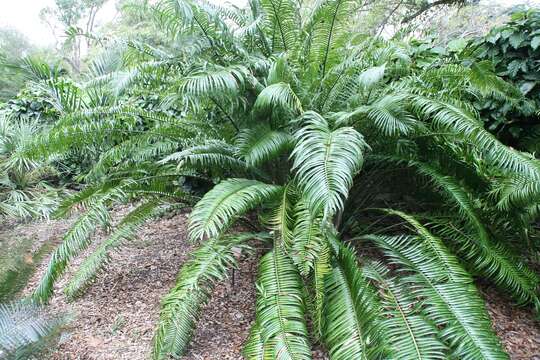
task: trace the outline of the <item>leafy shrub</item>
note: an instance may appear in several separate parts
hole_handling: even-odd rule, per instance
[[[504,79],[518,87],[525,98],[516,102],[494,97],[478,100],[477,106],[487,124],[488,129],[494,132],[505,142],[531,152],[539,152],[540,128],[540,120],[538,114],[540,107],[540,10],[536,9],[514,11],[509,21],[501,27],[494,28],[486,36],[475,41],[464,55],[469,57],[469,53],[478,60],[489,60],[493,64],[495,72]]]
[[[351,33],[347,29],[358,4],[354,1],[323,0],[309,13],[292,0],[259,0],[244,9],[217,6],[201,1],[161,0],[151,11],[170,38],[170,44],[159,49],[147,44],[128,43],[129,66],[98,72],[84,86],[48,84],[57,101],[60,119],[33,147],[36,156],[77,152],[100,156],[85,178],[89,186],[63,202],[58,212],[66,214],[76,208],[85,209],[53,254],[33,298],[46,303],[69,263],[93,242],[92,234],[98,226],[110,227],[110,206],[135,198],[141,202],[84,261],[64,290],[70,299],[79,296],[110,262],[110,252],[121,250],[147,220],[175,205],[194,204],[189,223],[189,239],[201,245],[180,271],[175,285],[164,299],[152,354],[156,360],[185,353],[198,318],[215,285],[250,252],[253,242],[269,249],[260,259],[255,320],[244,350],[246,359],[309,359],[311,340],[321,341],[333,359],[425,358],[508,359],[492,329],[488,315],[471,274],[485,278],[523,305],[540,309],[537,275],[528,268],[525,260],[538,250],[533,225],[540,212],[540,161],[505,145],[485,129],[469,98],[492,96],[511,99],[514,89],[491,71],[487,63],[465,65],[448,63],[421,69],[416,68],[404,44]],[[160,105],[151,112],[140,108],[135,98],[111,96],[142,88],[154,92]],[[232,226],[250,214],[253,232],[234,232]],[[184,184],[199,180],[210,189],[200,197]],[[366,247],[380,252],[380,264],[373,261]],[[173,117],[170,109],[181,109]]]

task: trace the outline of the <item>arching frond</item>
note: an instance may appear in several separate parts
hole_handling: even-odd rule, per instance
[[[32,296],[35,301],[42,303],[47,302],[52,295],[54,282],[63,274],[70,260],[72,259],[82,251],[87,248],[91,241],[90,236],[95,231],[96,227],[100,225],[104,226],[110,222],[109,214],[106,208],[103,204],[98,204],[79,217],[76,221],[64,236],[62,244],[54,251],[50,259],[45,273],[39,283]]]
[[[391,349],[392,357],[398,359],[415,359],[420,360],[425,359],[442,360],[447,358],[447,348],[438,337],[439,330],[426,316],[414,294],[402,283],[397,279],[389,276],[389,271],[385,266],[379,263],[370,263],[363,267],[366,276],[375,282],[380,290],[379,294],[382,302],[384,320],[382,320],[382,325],[388,337],[387,341]]]
[[[298,267],[302,276],[308,276],[312,270],[316,267],[317,260],[326,247],[326,239],[322,229],[322,218],[314,215],[310,211],[307,205],[300,200],[296,205],[295,210],[295,216],[296,220],[294,226],[292,251],[291,255],[293,260]]]
[[[169,355],[176,356],[182,356],[189,343],[198,317],[203,305],[207,302],[214,284],[226,278],[229,269],[235,267],[238,260],[235,254],[248,250],[247,241],[258,236],[253,234],[245,233],[206,241],[199,249],[194,252],[191,259],[181,269],[174,287],[163,299],[158,328],[154,337],[153,354],[153,359],[167,359]]]
[[[487,160],[493,164],[511,172],[517,173],[531,182],[536,184],[540,179],[540,164],[538,160],[504,145],[491,134],[485,130],[477,118],[467,110],[451,103],[435,100],[421,96],[412,96],[415,109],[441,128],[453,131],[469,140],[478,148],[485,152]],[[500,201],[502,208],[508,208],[508,204],[528,205],[531,199],[537,199],[536,187],[524,191],[513,183],[508,183]]]
[[[194,96],[210,96],[223,95],[223,93],[231,94],[236,93],[245,81],[246,74],[248,70],[242,66],[231,66],[226,68],[218,67],[215,69],[205,70],[199,71],[182,79],[179,89],[182,92]]]
[[[144,223],[155,214],[160,202],[152,200],[142,204],[125,216],[108,239],[101,243],[95,251],[87,258],[83,262],[65,289],[66,296],[72,299],[80,295],[89,284],[109,261],[111,251],[125,242],[131,239]]]
[[[174,162],[178,162],[178,168],[188,167],[203,171],[211,169],[224,169],[245,172],[249,167],[247,163],[236,156],[237,148],[231,145],[221,141],[212,141],[201,145],[196,145],[179,152],[173,153],[164,158],[160,163]]]
[[[292,149],[294,139],[288,132],[271,130],[268,126],[263,125],[257,127],[245,129],[238,134],[237,141],[238,151],[243,157],[247,165],[253,167],[257,166],[274,159],[282,155],[288,150]]]
[[[362,136],[354,128],[344,127],[332,131],[324,118],[315,112],[307,112],[303,116],[307,124],[296,133],[297,143],[292,155],[294,159],[294,167],[300,188],[304,191],[306,198],[313,213],[323,210],[326,217],[330,217],[343,209],[343,202],[346,197],[351,186],[354,175],[360,170],[363,158],[363,150],[366,146]]]
[[[261,337],[261,332],[260,327],[256,322],[251,327],[248,339],[244,345],[242,353],[244,357],[248,360],[263,360],[272,356],[269,351],[269,347],[265,350],[264,344]]]
[[[277,107],[292,111],[295,115],[302,112],[302,106],[299,99],[290,86],[291,85],[281,82],[267,86],[258,96],[254,106],[254,111],[259,112],[264,112],[271,111],[272,109]]]
[[[298,39],[300,19],[296,2],[292,0],[259,0],[265,14],[265,26],[267,35],[271,40],[271,46],[272,52],[275,52],[293,50]]]
[[[411,236],[381,237],[371,236],[369,238],[377,244],[391,261],[413,274],[403,278],[410,286],[415,295],[423,299],[423,303],[429,318],[435,322],[437,326],[444,327],[440,337],[452,350],[452,356],[467,360],[488,359],[509,359],[508,355],[503,351],[500,343],[493,331],[486,309],[473,284],[462,276],[456,281],[449,277],[455,272],[462,274],[463,270],[455,267],[449,268],[439,260],[444,256],[447,264],[457,264],[457,260],[446,250],[438,255],[430,248],[433,237],[424,237],[420,238]],[[435,246],[440,247],[440,243]]]
[[[526,265],[510,252],[504,244],[495,242],[479,213],[472,198],[456,180],[449,176],[445,176],[429,165],[417,162],[410,162],[420,173],[429,177],[436,188],[440,190],[451,203],[457,207],[459,216],[468,223],[468,228],[462,229],[455,226],[446,227],[446,236],[458,244],[462,256],[468,260],[471,267],[491,280],[500,287],[507,291],[522,304],[527,303],[534,303],[539,307],[538,290],[540,280]]]
[[[214,237],[223,233],[232,223],[237,217],[254,208],[264,202],[270,200],[276,196],[282,191],[282,187],[274,185],[267,184],[253,180],[241,179],[229,179],[220,183],[207,193],[195,206],[190,216],[190,223],[189,227],[191,239],[201,239],[205,236],[210,237]]]
[[[0,304],[0,358],[7,360],[16,360],[29,358],[33,357],[38,350],[43,350],[47,340],[63,323],[60,318],[55,318],[45,313],[44,310],[33,304],[28,302],[17,302],[13,303]]]
[[[292,261],[286,256],[281,248],[277,247],[263,257],[260,262],[259,273],[257,284],[256,320],[260,330],[260,336],[262,340],[264,352],[273,358],[296,360],[311,359],[311,354],[305,317],[305,306],[302,281]]]
[[[329,69],[338,62],[344,42],[348,39],[347,33],[349,30],[350,20],[354,13],[357,2],[348,0],[324,0],[318,2],[306,24],[307,38],[307,43],[303,46],[310,51],[306,56],[311,63],[319,69],[323,78]]]
[[[358,265],[354,251],[346,246],[340,245],[339,251],[333,264],[331,273],[326,277],[324,314],[322,331],[324,341],[329,350],[330,358],[337,360],[360,359],[384,359],[387,352],[385,337],[378,318],[381,314],[382,310],[370,285]]]

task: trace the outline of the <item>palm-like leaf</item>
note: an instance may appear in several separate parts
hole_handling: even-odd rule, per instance
[[[447,348],[438,337],[439,330],[425,315],[413,293],[408,290],[405,284],[400,283],[398,279],[390,277],[387,268],[379,263],[372,263],[364,266],[365,275],[376,283],[381,292],[382,305],[384,309],[384,319],[382,323],[388,337],[388,342],[391,348],[393,357],[400,359],[415,359],[419,360],[426,359],[446,359]]]
[[[305,195],[314,214],[322,209],[327,217],[335,214],[343,209],[343,201],[347,196],[354,176],[360,169],[362,162],[365,145],[363,138],[355,129],[346,127],[332,131],[325,119],[315,112],[308,112],[303,116],[308,124],[296,133],[297,143],[292,155],[294,159],[294,166],[299,184]]]
[[[138,231],[143,224],[156,213],[159,205],[159,201],[149,201],[139,206],[124,217],[110,237],[100,244],[98,248],[83,262],[78,270],[65,289],[65,293],[69,298],[73,298],[81,294],[81,293],[95,277],[100,270],[106,265],[109,260],[111,251],[133,237],[136,231]]]
[[[325,302],[322,333],[324,340],[329,349],[330,357],[335,360],[358,359],[383,359],[387,351],[384,334],[378,318],[382,311],[373,291],[357,263],[356,254],[350,248],[340,245],[339,252],[332,268],[332,272],[326,277],[325,294]]]
[[[508,355],[503,351],[499,341],[493,332],[487,312],[482,301],[472,283],[467,277],[455,258],[447,251],[441,251],[437,254],[432,248],[444,250],[442,243],[432,236],[421,236],[421,238],[408,236],[386,237],[369,237],[378,245],[392,261],[413,274],[403,279],[410,285],[416,296],[422,298],[429,317],[439,326],[445,326],[440,337],[452,348],[453,356],[465,359],[508,359]],[[443,257],[446,261],[442,262]]]
[[[65,270],[70,260],[86,248],[91,242],[90,237],[98,225],[105,225],[109,223],[109,214],[106,208],[101,204],[99,204],[88,211],[80,217],[64,236],[62,244],[54,251],[49,262],[46,272],[33,294],[33,298],[39,302],[47,302],[52,295],[54,283],[61,275]]]
[[[259,112],[263,112],[270,111],[276,107],[282,108],[296,113],[302,112],[302,106],[300,100],[294,92],[289,84],[280,82],[275,84],[270,85],[262,90],[258,96],[254,106],[254,111]]]
[[[217,185],[202,198],[195,206],[190,217],[190,237],[193,239],[201,239],[205,236],[210,237],[214,237],[223,233],[232,223],[235,219],[264,202],[275,197],[282,191],[282,187],[274,185],[267,184],[253,180],[241,179],[232,179],[222,182]]]
[[[263,352],[272,358],[296,360],[305,359],[311,359],[311,353],[308,339],[307,326],[305,320],[305,306],[302,282],[292,261],[284,253],[279,247],[267,254],[261,259],[257,287],[257,299],[256,312]]]
[[[291,0],[260,0],[260,4],[264,10],[265,16],[265,28],[267,35],[271,40],[272,52],[278,52],[282,50],[293,50],[298,39],[300,21],[296,2]]]
[[[183,266],[174,287],[163,300],[158,329],[154,338],[153,359],[166,359],[169,355],[180,356],[185,352],[190,340],[199,314],[203,305],[207,302],[214,284],[226,278],[229,269],[236,266],[237,262],[236,255],[249,248],[246,242],[250,239],[257,237],[257,235],[247,233],[208,240],[203,246],[193,253],[191,260]]]
[[[62,324],[62,320],[58,318],[54,318],[47,314],[40,308],[30,303],[22,302],[16,303],[0,304],[0,358],[7,360],[18,360],[28,358],[35,356],[38,350],[43,350],[46,341]]]
[[[293,144],[293,137],[287,132],[271,130],[268,126],[260,126],[258,127],[246,129],[238,135],[237,141],[239,152],[244,158],[247,165],[253,167],[258,166],[270,160],[274,160],[286,151],[291,149]]]

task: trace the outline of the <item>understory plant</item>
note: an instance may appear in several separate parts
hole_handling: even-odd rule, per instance
[[[15,360],[34,359],[37,353],[46,349],[63,323],[62,318],[55,318],[48,314],[40,307],[29,302],[20,302],[0,304],[0,358],[7,360]]]
[[[222,7],[201,1],[161,0],[150,12],[170,36],[170,43],[160,47],[128,41],[120,59],[105,52],[85,82],[49,86],[62,118],[28,153],[33,156],[57,157],[91,153],[96,157],[94,166],[84,177],[87,187],[64,202],[57,212],[63,215],[77,208],[85,209],[51,257],[48,267],[33,296],[36,301],[47,302],[69,262],[91,244],[93,231],[100,226],[110,227],[110,207],[119,202],[138,199],[138,206],[114,227],[107,238],[84,261],[64,290],[71,299],[80,295],[111,259],[111,252],[120,250],[150,218],[179,204],[194,204],[189,221],[189,240],[200,245],[180,270],[175,284],[163,300],[153,348],[155,360],[184,354],[198,319],[215,286],[261,242],[266,250],[258,264],[256,316],[243,352],[246,359],[310,359],[312,344],[321,343],[332,359],[509,359],[494,331],[474,278],[486,279],[519,305],[540,309],[537,275],[527,267],[527,259],[538,250],[538,237],[532,225],[538,218],[540,195],[540,163],[531,155],[505,146],[484,129],[477,110],[466,99],[487,94],[511,98],[515,91],[483,64],[454,65],[415,71],[405,45],[347,31],[359,1],[321,0],[310,10],[293,0],[252,0],[246,8]],[[160,104],[151,111],[141,108],[131,95],[146,91],[158,95]],[[253,232],[230,230],[241,220],[248,220]]]

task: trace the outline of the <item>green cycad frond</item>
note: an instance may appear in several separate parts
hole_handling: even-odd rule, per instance
[[[339,245],[339,251],[333,264],[331,273],[326,277],[324,313],[322,331],[324,341],[328,348],[331,359],[338,360],[361,359],[384,359],[387,354],[387,346],[385,342],[385,335],[378,319],[382,311],[374,293],[361,270],[358,266],[355,251],[343,245]]]
[[[505,293],[514,298],[519,305],[532,304],[535,308],[537,312],[540,311],[540,302],[538,290],[540,285],[540,281],[537,275],[522,261],[503,244],[492,241],[486,242],[479,240],[479,235],[475,229],[460,229],[452,223],[443,224],[439,230],[441,235],[448,239],[457,245],[459,254],[464,258],[468,260],[467,266],[476,271],[482,276],[490,280]]]
[[[488,161],[494,165],[511,172],[517,173],[534,183],[540,181],[540,162],[535,159],[504,145],[491,134],[485,130],[480,122],[475,116],[465,109],[452,103],[435,100],[425,97],[416,95],[411,97],[412,102],[415,109],[433,122],[436,126],[453,131],[469,140],[478,148],[485,152]],[[538,195],[536,192],[537,188],[530,189],[525,192],[514,184],[510,184],[505,192],[506,197],[511,197],[519,204],[529,204],[531,199],[536,199]],[[505,198],[502,198],[500,202],[504,204]],[[512,203],[511,200],[506,203]]]
[[[441,239],[435,236],[426,228],[412,216],[397,210],[387,209],[383,210],[389,214],[399,216],[411,225],[413,228],[424,241],[422,246],[424,246],[426,251],[433,255],[433,259],[430,261],[419,265],[419,268],[428,273],[439,266],[439,272],[442,277],[438,280],[446,280],[458,283],[468,283],[472,282],[472,278],[461,266],[457,258],[451,254],[445,246]],[[418,248],[419,254],[423,251],[420,245]]]
[[[205,236],[210,237],[214,237],[223,233],[233,222],[237,218],[258,205],[275,197],[284,190],[281,186],[272,185],[253,180],[243,179],[229,179],[218,184],[211,190],[196,204],[190,216],[189,230],[191,239],[201,239]]]
[[[224,93],[229,94],[235,94],[245,82],[246,75],[248,71],[244,66],[230,66],[225,68],[221,67],[214,69],[200,71],[183,78],[179,87],[180,92],[194,96],[223,96]]]
[[[302,281],[293,263],[279,246],[263,257],[260,262],[259,273],[257,284],[256,320],[260,330],[260,335],[263,345],[263,351],[269,355],[271,359],[298,360],[306,360],[311,359],[311,352],[308,337],[308,332],[305,317],[305,307]]]
[[[56,319],[46,314],[42,309],[31,303],[25,302],[17,302],[15,303],[0,304],[0,357],[5,360],[20,360],[30,358],[34,358],[36,352],[43,348],[45,340],[55,331],[60,327],[62,323],[61,319]]]
[[[247,165],[251,167],[256,167],[268,161],[273,160],[282,155],[288,150],[292,149],[294,141],[293,137],[288,132],[273,130],[267,126],[264,125],[245,129],[239,133],[236,141],[239,153],[244,158]]]
[[[254,111],[257,113],[271,112],[271,110],[277,107],[285,109],[290,111],[294,114],[298,114],[302,112],[302,105],[299,99],[292,89],[290,85],[286,83],[281,82],[267,86],[262,91],[258,96],[254,106]]]
[[[339,112],[332,115],[340,124],[351,124],[353,121],[361,127],[365,127],[369,128],[371,124],[363,124],[368,121],[374,125],[377,131],[384,135],[389,137],[406,136],[413,132],[418,123],[411,113],[406,110],[406,95],[390,95],[386,95],[368,105],[362,106],[352,112]]]
[[[363,91],[370,90],[382,81],[384,77],[386,69],[386,65],[384,64],[380,66],[371,67],[365,70],[358,76],[358,83],[359,89]]]
[[[426,359],[441,360],[446,359],[447,348],[438,337],[439,329],[430,321],[426,317],[419,304],[418,300],[410,290],[396,278],[390,278],[388,269],[380,263],[370,263],[362,267],[366,276],[376,283],[378,288],[384,310],[382,324],[388,337],[388,343],[391,348],[393,358],[400,359],[422,360]]]
[[[100,244],[98,248],[87,258],[83,262],[64,290],[69,299],[73,299],[81,294],[89,284],[109,261],[111,251],[132,238],[145,222],[155,215],[161,202],[155,200],[151,200],[137,207],[124,217],[110,236]]]
[[[296,172],[299,186],[303,191],[310,207],[314,214],[323,209],[326,218],[330,217],[342,210],[344,201],[352,184],[353,178],[360,169],[363,157],[363,151],[366,145],[361,134],[349,127],[339,128],[332,131],[324,118],[318,114],[312,111],[304,113],[303,117],[307,124],[296,133],[297,143],[292,154],[294,161],[293,167]]]
[[[306,57],[320,72],[323,78],[327,72],[339,59],[340,51],[343,47],[344,42],[349,38],[348,34],[351,18],[355,12],[355,6],[359,2],[348,0],[324,0],[318,2],[306,24],[307,38],[307,44],[304,45],[309,51]]]
[[[452,350],[452,356],[466,360],[491,359],[509,359],[502,349],[501,344],[492,329],[490,320],[482,300],[471,281],[466,281],[466,277],[461,277],[459,281],[453,281],[448,271],[463,274],[463,270],[454,266],[450,269],[440,261],[440,256],[447,258],[446,264],[457,264],[457,260],[446,250],[437,256],[429,244],[435,238],[429,237],[396,236],[392,237],[367,236],[376,243],[393,262],[412,274],[402,279],[410,285],[416,297],[423,298],[423,303],[430,319],[443,329],[440,334],[442,340],[446,342]]]
[[[251,328],[248,338],[243,348],[242,354],[246,360],[263,360],[268,359],[272,357],[270,350],[272,350],[269,346],[265,349],[263,340],[262,340],[260,327],[258,323],[254,323]]]
[[[65,270],[70,260],[87,248],[90,243],[90,237],[98,225],[106,225],[110,222],[109,215],[106,207],[101,203],[96,205],[79,217],[64,236],[62,244],[53,252],[46,270],[32,296],[35,301],[42,303],[47,303],[53,293],[53,287],[55,282],[62,274]]]
[[[508,82],[497,76],[491,62],[487,60],[471,64],[471,69],[468,78],[472,86],[478,89],[481,94],[484,95],[499,96],[511,100],[516,100],[524,97],[523,96],[520,91]]]
[[[456,242],[463,257],[469,260],[469,265],[481,274],[494,281],[495,284],[509,292],[520,304],[533,303],[540,306],[537,290],[540,280],[526,265],[515,256],[511,252],[504,244],[495,242],[474,204],[473,200],[465,190],[454,178],[444,175],[429,165],[417,162],[410,162],[420,173],[429,177],[432,182],[459,211],[460,218],[466,221],[468,225],[464,230],[451,224],[446,229],[445,233],[451,241]]]
[[[372,104],[366,107],[368,119],[372,121],[375,126],[383,135],[392,137],[401,135],[406,136],[413,132],[414,128],[417,123],[412,114],[408,113],[404,104],[405,97],[397,95],[388,95],[379,99]]]
[[[275,233],[275,244],[278,244],[288,250],[293,245],[295,240],[293,236],[294,218],[294,205],[297,199],[297,195],[296,190],[293,184],[289,183],[284,186],[279,198],[279,203],[270,212],[268,223]]]
[[[326,239],[322,230],[322,217],[314,216],[304,202],[300,201],[296,204],[295,211],[295,217],[296,219],[292,236],[294,240],[291,255],[293,260],[298,267],[302,276],[308,276],[316,266],[317,259],[326,247]]]
[[[259,0],[265,14],[265,21],[266,35],[271,39],[271,48],[272,52],[286,51],[294,49],[298,39],[300,25],[299,27],[300,21],[297,4],[294,0]]]
[[[248,163],[236,157],[237,149],[233,145],[220,141],[211,141],[201,145],[196,145],[179,152],[174,153],[169,155],[159,162],[162,163],[177,161],[179,168],[187,167],[203,171],[210,169],[224,169],[245,172],[249,169]]]
[[[249,240],[259,236],[254,234],[245,233],[209,240],[192,254],[192,258],[182,267],[174,287],[163,299],[158,328],[154,337],[153,354],[153,359],[167,359],[169,355],[180,356],[185,352],[191,338],[198,317],[203,305],[207,302],[214,284],[226,278],[229,269],[237,265],[237,254],[250,249],[245,243]]]
[[[129,164],[138,164],[149,160],[153,160],[159,158],[165,154],[170,154],[178,148],[179,142],[167,139],[160,140],[156,140],[159,136],[152,133],[144,133],[132,137],[114,146],[101,154],[98,160],[85,177],[86,180],[96,180],[110,171],[116,166],[120,165],[124,167]]]
[[[154,12],[158,21],[167,31],[173,38],[194,31],[202,36],[210,48],[216,48],[222,45],[223,39],[229,37],[227,33],[227,27],[223,21],[221,15],[209,6],[203,2],[187,0],[160,0],[154,10]]]
[[[70,113],[86,106],[82,97],[80,87],[68,80],[62,78],[60,79],[49,79],[36,83],[31,84],[31,86],[47,95],[49,101],[58,112],[62,114]]]
[[[515,208],[529,207],[540,204],[540,181],[527,175],[519,174],[509,174],[506,178],[501,180],[494,186],[493,193],[499,200],[497,206],[502,210],[507,210]],[[535,161],[530,156],[529,160]],[[525,157],[524,161],[528,161]]]

